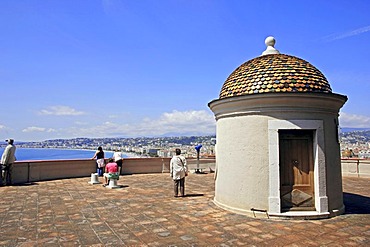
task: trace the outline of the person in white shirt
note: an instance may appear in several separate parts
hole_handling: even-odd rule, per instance
[[[171,177],[174,181],[174,196],[178,198],[179,186],[180,188],[180,193],[182,197],[185,196],[185,178],[188,174],[188,170],[185,157],[181,156],[181,150],[179,149],[175,149],[176,155],[171,159],[170,164],[170,175]]]
[[[5,141],[9,143],[8,144],[3,153],[1,158],[0,165],[0,186],[4,185],[3,184],[3,179],[2,174],[4,169],[4,178],[6,185],[11,185],[12,183],[12,174],[13,164],[16,160],[15,154],[16,148],[14,144],[13,145],[14,141],[13,139],[9,139]]]
[[[118,174],[121,175],[122,165],[123,162],[122,157],[122,152],[118,151],[120,150],[115,150],[113,154],[113,157],[112,157],[117,164],[118,168]]]

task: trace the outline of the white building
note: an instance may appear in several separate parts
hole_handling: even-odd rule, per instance
[[[214,202],[220,207],[242,214],[267,213],[271,216],[284,217],[317,218],[325,218],[344,213],[339,141],[338,136],[338,116],[339,110],[347,100],[346,96],[333,93],[325,76],[316,68],[305,60],[293,56],[281,54],[274,48],[275,40],[269,36],[265,42],[268,48],[259,56],[244,63],[231,73],[223,85],[218,99],[211,101],[208,105],[215,115],[217,132],[215,190]]]

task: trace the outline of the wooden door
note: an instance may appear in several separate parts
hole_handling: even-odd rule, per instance
[[[296,210],[300,211],[315,210],[314,197],[313,148],[313,130],[280,130],[279,133],[280,181],[280,190],[281,206],[282,212],[287,211]]]

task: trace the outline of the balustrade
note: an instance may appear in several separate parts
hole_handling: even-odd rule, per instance
[[[90,177],[91,173],[96,173],[96,167],[95,160],[87,159],[77,159],[75,160],[54,160],[32,161],[16,161],[13,167],[13,183],[23,183],[57,179],[80,177]],[[125,158],[123,162],[122,175],[153,173],[160,173],[169,172],[169,166],[170,158]],[[370,160],[354,158],[341,159],[342,171],[342,176],[370,177]],[[207,159],[200,159],[200,167],[205,171],[215,171],[215,159]],[[196,169],[197,162],[195,158],[188,158],[187,160],[190,171]]]

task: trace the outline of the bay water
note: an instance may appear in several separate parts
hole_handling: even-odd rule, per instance
[[[68,149],[63,149],[41,148],[17,148],[15,154],[17,161],[34,160],[52,160],[75,159],[88,159],[93,157],[96,151],[97,150],[90,150]],[[105,158],[109,158],[113,156],[113,151],[104,151],[105,155]],[[3,155],[4,148],[0,148],[0,155]],[[129,157],[123,153],[122,153],[122,158]]]

